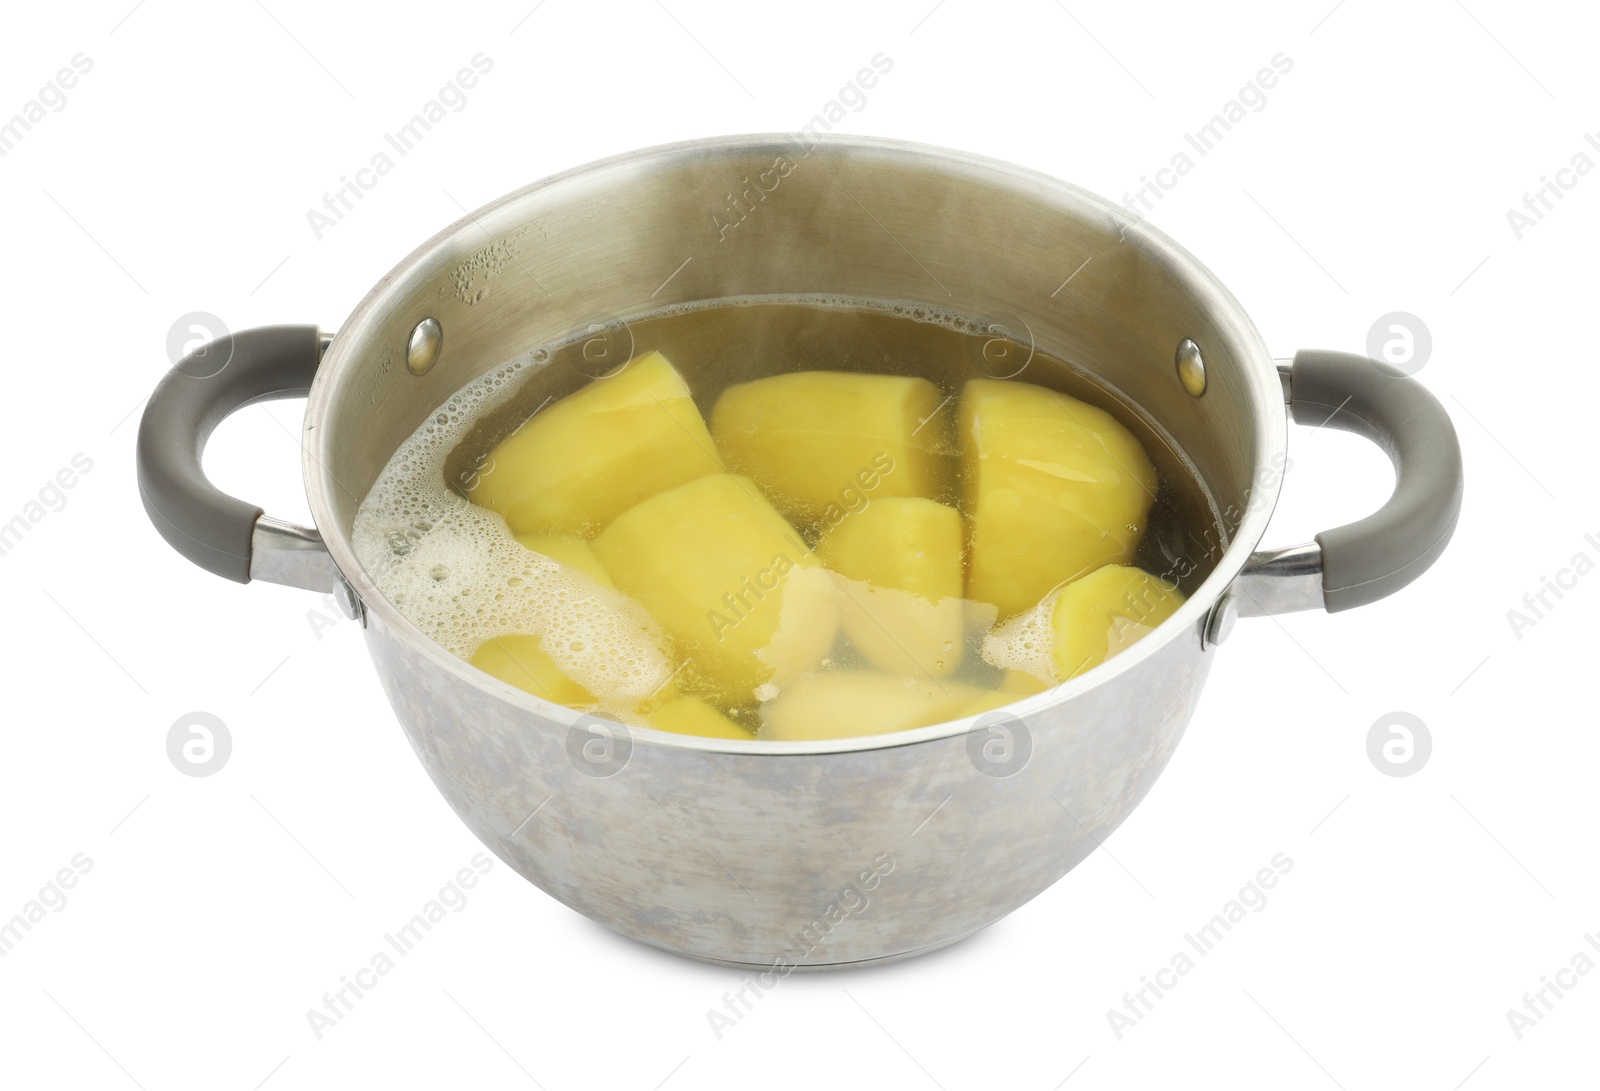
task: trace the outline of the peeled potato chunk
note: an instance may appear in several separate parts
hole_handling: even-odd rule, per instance
[[[949,718],[953,720],[982,714],[998,710],[1021,699],[1018,694],[999,690],[988,690],[982,692],[974,699],[960,706]]]
[[[684,381],[664,355],[651,351],[541,411],[497,445],[479,468],[469,491],[469,499],[502,515],[515,534],[569,533],[591,535],[624,511],[651,496],[722,468],[708,431]]]
[[[1102,565],[1130,562],[1140,539],[1157,486],[1156,470],[1137,438],[1107,412],[1039,385],[976,378],[965,383],[959,409],[963,500],[970,519],[967,598],[996,605],[1002,618],[1027,610],[1058,585],[1090,573]]]
[[[527,635],[507,635],[484,641],[469,660],[476,667],[511,685],[550,701],[576,709],[592,708],[598,701],[589,691],[565,675],[543,650],[539,637]]]
[[[573,534],[545,534],[541,535],[517,534],[515,539],[526,548],[585,574],[602,586],[610,587],[614,584],[588,543]]]
[[[1185,602],[1184,596],[1177,589],[1138,568],[1124,565],[1108,565],[1065,586],[1056,598],[1051,621],[1053,640],[1052,657],[1061,682],[1088,670],[1131,645],[1168,618]]]
[[[693,696],[680,696],[664,703],[649,714],[646,720],[649,726],[662,730],[683,734],[729,739],[750,740],[754,735],[703,700]]]
[[[887,497],[873,500],[866,508],[847,517],[820,540],[816,552],[825,566],[843,578],[840,582],[842,627],[850,642],[874,665],[895,675],[944,677],[960,666],[963,650],[963,525],[956,509],[922,498]]]
[[[936,385],[921,378],[822,371],[808,371],[778,375],[728,387],[720,396],[711,414],[711,431],[731,470],[752,477],[782,514],[802,526],[835,524],[866,501],[891,496],[936,497],[946,470],[946,421],[935,417],[943,399]]]
[[[803,678],[761,706],[762,728],[758,737],[781,741],[804,741],[844,738],[895,732],[938,723],[975,713],[962,710],[978,705],[985,692],[967,684],[923,678],[902,678],[871,671],[823,671]]]
[[[1000,687],[1001,691],[1010,694],[1012,700],[1018,700],[1025,696],[1030,696],[1044,691],[1050,687],[1051,683],[1040,679],[1025,671],[1018,669],[1007,669],[1004,673]]]
[[[712,474],[651,497],[617,517],[594,541],[594,551],[617,587],[641,603],[673,639],[679,656],[688,661],[693,677],[685,679],[685,688],[702,690],[731,703],[749,702],[754,687],[770,682],[781,685],[815,668],[830,650],[838,630],[838,608],[832,579],[803,540],[746,477]]]

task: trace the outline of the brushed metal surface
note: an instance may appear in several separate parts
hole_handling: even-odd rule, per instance
[[[412,641],[379,619],[368,626],[369,645],[393,708],[436,786],[474,834],[506,863],[558,900],[633,939],[689,957],[769,970],[780,964],[814,969],[918,953],[961,939],[1019,908],[1084,859],[1131,813],[1166,765],[1190,717],[1210,663],[1195,633],[1169,644],[1142,671],[1125,673],[1064,702],[1043,694],[1008,709],[1024,726],[1032,752],[1022,769],[1009,777],[987,776],[970,759],[967,735],[930,727],[872,748],[838,753],[734,753],[675,745],[675,737],[644,730],[628,732],[629,760],[616,774],[596,779],[570,753],[567,733],[579,714],[552,706],[539,713],[517,707],[516,691],[493,680],[438,672]],[[879,873],[871,890],[860,881],[863,870]]]

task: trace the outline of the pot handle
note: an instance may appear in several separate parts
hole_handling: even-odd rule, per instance
[[[1295,423],[1355,432],[1380,446],[1396,467],[1395,489],[1385,506],[1362,520],[1316,535],[1314,544],[1253,553],[1229,591],[1237,616],[1256,616],[1321,607],[1333,613],[1372,603],[1409,584],[1436,561],[1455,530],[1463,494],[1463,464],[1455,430],[1443,405],[1414,378],[1366,356],[1330,351],[1300,351],[1288,367],[1279,366],[1287,402]]]
[[[343,583],[317,531],[266,516],[261,508],[223,493],[208,480],[202,466],[202,453],[213,431],[229,414],[252,403],[307,395],[330,338],[313,326],[270,326],[228,334],[194,350],[167,373],[157,385],[142,415],[137,442],[137,474],[141,498],[152,524],[175,550],[202,568],[241,584],[256,579],[312,590],[335,591]]]

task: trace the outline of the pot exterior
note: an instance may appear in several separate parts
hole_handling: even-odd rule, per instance
[[[1263,476],[1286,447],[1283,387],[1259,334],[1225,287],[1173,242],[1103,199],[1028,170],[963,153],[856,136],[815,142],[770,135],[719,138],[635,152],[547,179],[485,207],[424,244],[373,289],[331,343],[310,395],[303,444],[309,504],[333,562],[360,600],[378,673],[414,748],[446,799],[480,839],[517,871],[564,903],[629,937],[684,956],[760,969],[836,966],[903,957],[959,940],[1025,904],[1083,859],[1131,813],[1170,758],[1203,685],[1211,654],[1200,636],[1208,616],[1266,527],[1280,476]],[[1050,348],[1119,403],[1139,406],[1153,435],[1189,463],[1217,506],[1217,536],[1200,543],[1211,571],[1172,618],[1114,660],[1055,689],[968,722],[878,738],[811,744],[719,742],[642,730],[611,743],[574,732],[583,717],[500,684],[434,645],[371,585],[349,539],[358,504],[399,443],[465,384],[536,346],[627,316],[710,299],[817,296],[926,301]],[[777,162],[791,165],[778,191],[730,237],[713,226],[733,180],[756,177]],[[444,332],[442,355],[420,373],[407,365],[408,340],[430,319]],[[1187,391],[1174,370],[1174,348],[1188,342],[1204,349],[1205,396]],[[715,389],[726,376],[699,373],[688,358],[678,363],[693,389]],[[587,380],[575,371],[546,376],[556,397]],[[1065,383],[1042,366],[1025,381]],[[991,725],[1011,724],[1010,744]]]
[[[1005,732],[990,730],[999,714],[976,718],[973,731],[927,741],[833,753],[728,753],[657,743],[658,733],[641,729],[608,740],[587,734],[581,716],[552,707],[548,717],[528,710],[494,689],[442,667],[378,617],[370,617],[366,636],[386,692],[419,758],[450,805],[480,840],[516,871],[560,901],[627,937],[695,959],[783,973],[905,957],[957,941],[1021,907],[1085,858],[1133,811],[1165,767],[1192,713],[1212,657],[1197,631],[1164,643],[1159,654],[1065,700],[1045,693],[1006,709]]]

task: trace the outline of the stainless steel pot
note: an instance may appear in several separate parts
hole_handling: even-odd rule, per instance
[[[902,958],[955,942],[1022,906],[1080,862],[1126,818],[1167,763],[1193,711],[1215,649],[1238,616],[1359,605],[1403,587],[1439,555],[1454,528],[1462,491],[1459,447],[1445,411],[1414,380],[1364,357],[1308,352],[1276,367],[1239,303],[1190,254],[1109,202],[1044,175],[964,153],[875,139],[754,136],[683,143],[608,159],[531,185],[450,226],[394,268],[331,339],[311,327],[274,327],[230,335],[196,352],[161,380],[141,423],[139,488],[153,523],[177,550],[217,574],[334,592],[363,626],[384,687],[417,755],[460,818],[503,860],[558,900],[628,936],[681,955],[776,973]],[[457,389],[489,369],[606,315],[632,316],[676,301],[818,292],[932,303],[975,316],[1002,314],[1145,410],[1191,462],[1222,511],[1226,534],[1209,576],[1170,621],[1108,664],[994,715],[889,735],[818,743],[733,742],[603,726],[488,677],[431,642],[371,586],[350,546],[351,525],[362,498],[397,446]],[[1289,549],[1257,551],[1278,493],[1287,417],[1367,434],[1395,459],[1396,492],[1376,515]],[[203,478],[199,456],[214,425],[244,403],[310,392],[304,424],[304,474],[317,529],[290,526],[218,491]]]

